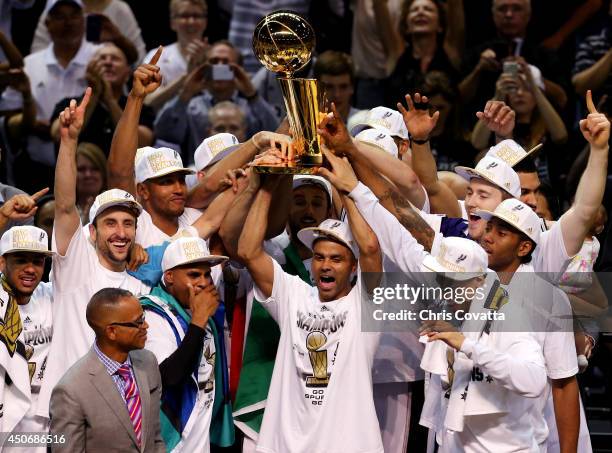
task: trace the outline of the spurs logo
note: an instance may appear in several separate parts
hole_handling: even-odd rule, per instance
[[[522,205],[518,205],[514,207],[511,209],[514,211],[520,211],[524,209],[524,206]]]
[[[489,170],[493,168],[495,168],[499,165],[495,162],[491,162],[486,168],[486,170]]]
[[[126,192],[124,194],[124,198],[127,199],[131,198],[131,197],[130,193]]]
[[[41,242],[43,241],[45,237],[45,233],[43,232],[41,232],[39,236],[39,241]]]
[[[392,112],[386,112],[383,116],[383,118],[387,118],[391,116],[392,116]]]
[[[462,254],[456,259],[456,263],[458,264],[463,261],[467,259],[467,255],[463,254]]]
[[[341,224],[341,222],[335,222],[329,227],[332,229],[338,228]]]
[[[386,137],[385,136],[384,134],[380,134],[374,139],[378,141],[378,140],[382,140]]]

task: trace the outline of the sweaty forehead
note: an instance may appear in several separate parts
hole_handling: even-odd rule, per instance
[[[348,259],[353,258],[353,253],[349,248],[342,244],[333,240],[326,238],[316,239],[313,245],[313,252],[320,255],[328,257],[331,256],[343,256]]]
[[[468,186],[472,191],[476,192],[480,191],[488,193],[501,193],[501,189],[492,183],[482,178],[475,177],[471,178]]]

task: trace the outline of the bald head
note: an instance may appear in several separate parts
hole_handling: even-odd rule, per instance
[[[86,318],[89,325],[94,331],[97,337],[101,336],[106,326],[110,323],[119,318],[118,314],[121,310],[123,302],[135,299],[131,292],[123,289],[115,288],[104,288],[95,293],[90,300],[87,306],[86,313]]]

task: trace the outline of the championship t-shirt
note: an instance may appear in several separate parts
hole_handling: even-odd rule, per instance
[[[273,260],[274,276],[272,295],[268,299],[255,287],[255,297],[260,301],[280,327],[281,335],[263,421],[256,450],[265,453],[305,452],[352,453],[383,452],[379,427],[373,402],[371,369],[379,335],[361,332],[361,289],[360,277],[349,294],[335,301],[320,302],[317,287],[312,287],[297,277],[285,273],[277,262]]]
[[[198,392],[194,408],[182,434],[182,439],[172,452],[199,452],[206,453],[210,451],[209,433],[214,399],[214,366],[216,358],[216,353],[213,334],[208,325],[206,326],[200,364],[198,370]],[[160,364],[173,353],[177,350],[177,346],[174,332],[166,320],[158,314],[150,310],[145,310],[146,320],[149,326],[145,348],[154,353]]]
[[[171,240],[172,236],[169,235],[160,230],[157,226],[154,225],[151,215],[147,212],[144,209],[138,218],[136,234],[136,242],[144,248],[154,245],[159,245],[165,241]],[[179,225],[177,233],[190,226],[202,215],[202,211],[192,208],[185,208],[184,212],[178,219],[178,225]]]
[[[54,301],[53,306],[54,333],[49,352],[45,374],[40,393],[37,414],[48,417],[49,403],[52,390],[64,374],[74,363],[88,352],[96,336],[86,321],[86,308],[91,296],[101,289],[110,287],[128,290],[135,295],[150,293],[150,288],[124,271],[114,272],[104,267],[100,262],[95,249],[88,240],[82,228],[79,225],[71,239],[65,255],[54,254],[51,274]],[[57,251],[54,232],[52,240],[52,250]]]

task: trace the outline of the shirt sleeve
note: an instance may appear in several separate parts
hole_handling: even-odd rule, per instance
[[[89,241],[84,232],[80,223],[70,240],[68,248],[63,256],[57,252],[57,247],[55,237],[55,229],[52,235],[52,251],[55,252],[52,262],[52,276],[54,289],[60,292],[69,292],[78,289],[84,282],[88,282],[92,277],[94,270],[91,265],[91,255],[96,253],[94,247]]]
[[[563,239],[563,235],[560,221],[554,223],[550,230],[543,232],[540,236],[540,242],[536,248],[532,257],[534,271],[540,273],[544,273],[542,277],[554,284],[559,281],[572,259],[568,254]]]
[[[470,338],[465,338],[460,351],[473,361],[474,365],[478,367],[505,388],[526,397],[536,397],[540,395],[546,386],[546,372],[541,347],[529,333],[503,333],[498,334],[512,336],[512,342],[501,351],[480,340],[476,341]]]
[[[383,253],[404,272],[415,273],[421,272],[421,265],[427,253],[424,249],[390,212],[383,207],[370,189],[360,182],[349,195],[355,202],[358,209],[377,237]]]
[[[274,271],[274,277],[271,297],[267,298],[255,284],[254,289],[254,296],[263,306],[282,329],[287,327],[289,320],[288,314],[291,306],[296,298],[303,297],[308,297],[307,293],[312,288],[298,277],[285,273],[278,262],[272,260]]]

